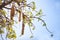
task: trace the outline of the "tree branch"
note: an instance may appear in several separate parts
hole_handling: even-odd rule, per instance
[[[6,3],[4,2],[0,5],[0,9],[1,9],[12,2],[12,0]]]

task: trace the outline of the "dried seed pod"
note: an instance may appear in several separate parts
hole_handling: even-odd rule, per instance
[[[14,4],[12,4],[10,16],[10,18],[12,21],[15,13],[15,11]]]
[[[18,17],[20,23],[21,19],[21,11],[19,11],[19,19]]]
[[[22,24],[22,31],[21,35],[23,35],[24,34],[24,30],[25,26],[23,22]]]

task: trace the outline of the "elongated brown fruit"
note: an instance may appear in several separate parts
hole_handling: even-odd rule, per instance
[[[13,4],[12,4],[10,16],[10,18],[12,21],[15,13],[15,9]]]
[[[23,35],[24,34],[24,30],[25,26],[23,22],[22,24],[22,31],[21,35]]]
[[[20,23],[21,20],[21,11],[19,11],[19,18],[18,19]]]

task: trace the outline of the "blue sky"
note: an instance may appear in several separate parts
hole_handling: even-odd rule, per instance
[[[59,17],[60,18],[59,14],[60,16],[60,1],[58,0],[44,0],[46,1],[42,0],[39,2],[41,2],[41,6],[44,12],[45,15],[46,13],[46,20],[47,26],[49,29],[50,30],[53,32],[54,36],[52,39],[51,38],[47,39],[49,38],[45,39],[47,40],[51,39],[49,40],[60,40],[60,37],[59,39],[60,35],[59,29],[60,31],[59,27],[60,29],[60,24],[59,26],[60,22],[59,19],[60,21]],[[47,35],[48,35],[48,34],[47,33]]]
[[[41,26],[41,24],[36,21],[34,23],[36,27],[37,28],[33,31],[34,37],[35,38],[30,39],[28,35],[27,30],[24,36],[19,38],[21,40],[60,40],[60,0],[34,0],[35,1],[37,6],[37,10],[41,9],[40,8],[44,11],[42,12],[47,16],[44,16],[44,19],[47,24],[48,29],[53,32],[54,36],[52,37],[51,38],[50,33],[48,33],[46,29],[44,28],[46,27]],[[33,0],[28,0],[28,2],[33,1]],[[29,35],[30,35],[30,34],[29,33]]]

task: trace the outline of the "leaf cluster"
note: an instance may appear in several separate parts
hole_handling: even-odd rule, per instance
[[[41,9],[38,11],[36,11],[36,6],[35,2],[31,2],[27,4],[27,0],[0,0],[0,30],[0,34],[4,33],[3,29],[2,31],[1,29],[2,29],[6,28],[7,32],[6,37],[11,39],[11,38],[15,39],[17,37],[15,31],[14,29],[13,31],[13,27],[14,23],[16,23],[16,21],[14,19],[14,17],[18,15],[17,19],[18,17],[18,22],[21,22],[22,20],[22,26],[21,35],[24,35],[24,32],[26,24],[28,25],[31,33],[33,36],[32,30],[31,32],[31,27],[33,31],[35,29],[35,25],[33,23],[34,19],[37,19],[39,23],[39,21],[42,21],[43,22],[43,26],[47,26],[46,25],[45,21],[41,18],[43,15],[42,9]],[[4,8],[10,10],[9,12],[5,12],[8,11],[3,9]],[[7,16],[6,17],[7,13],[11,15],[8,17]],[[37,13],[34,15],[33,11]],[[11,7],[6,6],[6,5],[10,5]],[[33,37],[32,35],[31,38]],[[2,1],[3,1],[3,2],[2,3]]]

